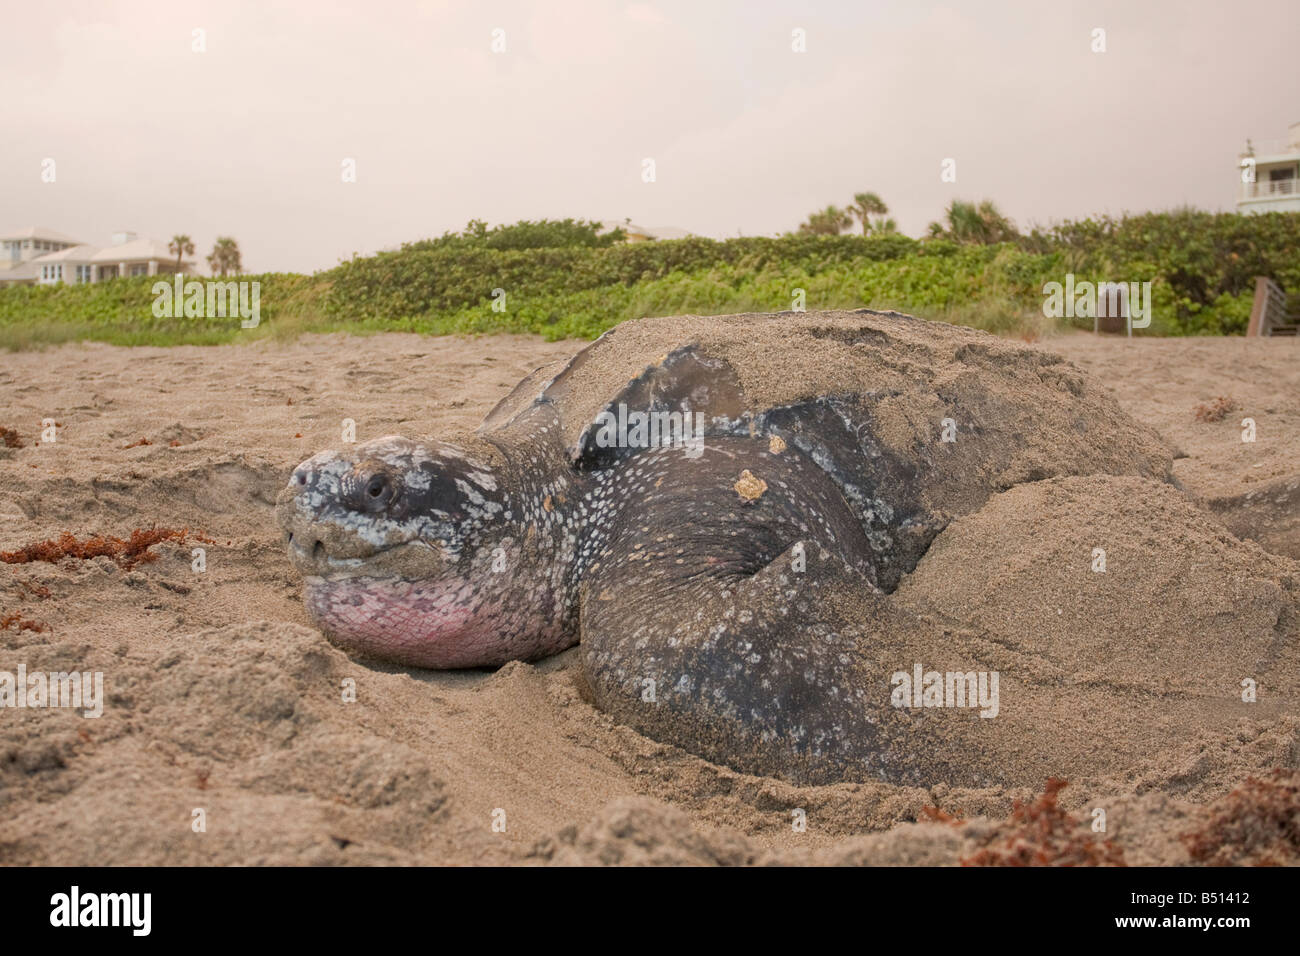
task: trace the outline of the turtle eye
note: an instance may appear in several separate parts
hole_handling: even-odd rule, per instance
[[[397,488],[391,476],[385,470],[379,469],[369,470],[360,468],[348,483],[347,500],[354,509],[373,514],[386,510],[397,496]]]

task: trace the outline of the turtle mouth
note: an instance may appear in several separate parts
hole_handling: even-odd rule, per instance
[[[420,539],[414,539],[376,548],[363,556],[333,556],[320,537],[295,531],[285,531],[285,542],[290,561],[305,579],[339,579],[352,577],[389,578],[399,580],[435,575],[445,567],[443,558],[434,546]]]

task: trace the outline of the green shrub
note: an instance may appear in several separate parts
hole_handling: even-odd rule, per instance
[[[1271,275],[1293,294],[1300,292],[1300,214],[1236,215],[1178,211],[1067,222],[998,245],[959,244],[947,239],[917,240],[901,235],[744,237],[720,241],[700,238],[627,244],[598,233],[597,224],[574,220],[527,222],[491,229],[476,221],[463,231],[368,257],[355,257],[316,275],[270,274],[237,278],[261,283],[261,327],[245,331],[229,319],[157,319],[151,314],[153,277],[142,277],[81,286],[19,287],[0,290],[0,346],[16,348],[87,338],[121,344],[207,344],[267,336],[290,337],[306,331],[533,332],[550,338],[593,337],[620,321],[649,315],[788,310],[802,288],[807,309],[868,307],[896,309],[1009,334],[1036,336],[1054,324],[1043,316],[1043,285],[1073,272],[1077,281],[1152,282],[1152,326],[1138,334],[1241,334],[1248,321],[1254,275]],[[1090,329],[1091,319],[1074,319],[1071,324]]]

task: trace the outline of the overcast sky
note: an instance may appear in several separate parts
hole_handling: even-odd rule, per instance
[[[39,224],[99,245],[122,228],[161,240],[186,231],[206,254],[217,234],[236,237],[247,269],[310,271],[485,218],[491,223],[568,216],[683,228],[702,235],[775,234],[794,228],[810,211],[870,189],[884,197],[904,232],[918,236],[951,198],[993,198],[1018,224],[1180,205],[1232,209],[1243,140],[1280,141],[1300,115],[1300,1],[1233,2],[988,0],[981,2],[714,2],[707,0],[488,2],[230,2],[60,0],[5,6],[0,34],[0,230]],[[956,160],[956,183],[941,182],[943,159]],[[346,158],[356,160],[356,183],[341,181]],[[795,29],[806,31],[806,53],[791,49]],[[654,159],[656,182],[641,181],[646,158]],[[1105,53],[1093,53],[1095,28],[1105,30]],[[55,182],[41,182],[45,159],[54,159]],[[505,52],[492,52],[496,29],[504,30]],[[202,29],[206,52],[194,52],[195,29]]]

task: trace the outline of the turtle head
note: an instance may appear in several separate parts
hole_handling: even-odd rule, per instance
[[[492,665],[554,652],[554,597],[545,580],[521,572],[525,558],[507,490],[489,449],[387,436],[340,451],[321,452],[300,464],[279,496],[276,509],[291,561],[303,575],[305,608],[318,626],[346,650],[409,665],[444,668]]]

